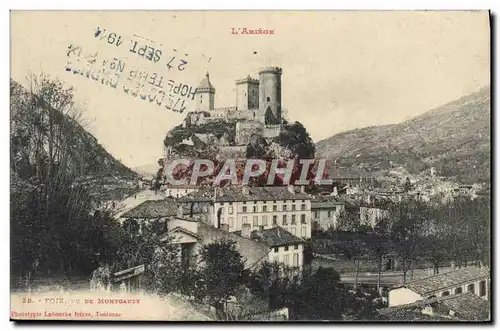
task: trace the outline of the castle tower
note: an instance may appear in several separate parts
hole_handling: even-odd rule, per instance
[[[214,109],[214,105],[215,89],[211,83],[209,77],[209,73],[207,72],[205,77],[200,83],[196,90],[195,96],[196,104],[196,111],[208,111]]]
[[[259,70],[259,110],[265,114],[265,125],[274,124],[281,124],[281,79],[282,69],[277,67],[267,67]]]
[[[237,109],[241,110],[252,109],[259,109],[259,80],[253,79],[249,76],[245,78],[236,81],[236,103]]]

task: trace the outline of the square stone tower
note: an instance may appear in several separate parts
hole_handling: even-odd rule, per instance
[[[236,105],[238,110],[257,109],[259,108],[259,80],[253,79],[249,76],[245,77],[247,78],[240,79],[236,81]]]

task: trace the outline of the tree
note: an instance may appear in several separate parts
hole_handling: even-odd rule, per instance
[[[207,299],[209,303],[215,307],[219,318],[224,317],[224,310],[227,302],[230,297],[235,295],[238,287],[243,284],[245,277],[245,269],[241,254],[237,249],[235,242],[227,239],[220,239],[203,246],[200,253],[200,264],[202,265],[199,273],[200,277],[199,281],[200,291],[198,294],[198,299]]]
[[[340,282],[340,275],[333,269],[320,267],[312,274],[305,274],[295,290],[296,292],[294,309],[296,313],[301,319],[316,320],[341,320],[343,312],[347,309],[346,300],[348,295],[347,291]]]
[[[291,151],[293,156],[299,159],[310,159],[314,158],[315,152],[315,145],[309,134],[303,125],[299,122],[295,122],[295,123],[287,125],[281,132],[279,136],[274,139],[281,146],[285,147]]]
[[[376,225],[370,235],[365,237],[365,245],[367,246],[369,254],[377,261],[377,288],[380,296],[382,291],[381,284],[381,274],[383,258],[391,252],[390,241],[389,239],[390,231],[389,223],[387,219],[383,219],[378,221]]]
[[[268,150],[267,152],[268,146],[268,145],[266,141],[262,136],[257,134],[253,134],[250,138],[249,144],[247,145],[246,152],[246,157],[249,159],[262,159],[267,158]]]
[[[342,231],[352,232],[353,236],[353,241],[341,241],[340,245],[340,249],[346,258],[353,261],[355,265],[355,279],[354,286],[355,290],[357,287],[359,272],[359,267],[361,259],[363,252],[362,242],[360,239],[361,231],[362,229],[360,220],[359,209],[346,206],[346,208],[341,211],[338,220],[337,226],[337,230]]]
[[[390,236],[395,252],[402,264],[403,280],[405,284],[407,277],[407,273],[413,266],[414,262],[421,254],[423,247],[423,243],[422,238],[425,231],[429,227],[428,214],[425,204],[419,201],[413,200],[405,200],[391,207],[389,211],[389,218],[392,225],[391,236]]]

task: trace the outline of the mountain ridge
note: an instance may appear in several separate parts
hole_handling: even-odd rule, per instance
[[[329,176],[363,176],[376,175],[389,169],[396,164],[402,165],[412,173],[420,173],[434,166],[441,175],[466,183],[490,181],[490,139],[491,135],[490,114],[490,86],[485,86],[478,91],[442,105],[401,123],[360,128],[339,133],[317,142],[317,157],[323,157],[334,161],[329,164]]]

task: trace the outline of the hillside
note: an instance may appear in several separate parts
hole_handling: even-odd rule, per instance
[[[136,179],[137,174],[117,160],[100,145],[95,137],[88,132],[75,120],[59,111],[44,104],[40,97],[31,99],[30,93],[23,87],[11,79],[10,86],[11,101],[10,112],[10,130],[11,152],[10,150],[11,185],[15,185],[14,181],[25,181],[37,186],[36,178],[41,178],[50,167],[54,170],[62,171],[76,182],[85,184],[89,183],[92,194],[98,195],[100,199],[106,199],[106,190],[111,189],[116,196],[116,190],[129,194],[135,189],[129,184]]]
[[[485,87],[479,91],[437,108],[399,124],[363,128],[340,133],[316,143],[317,157],[325,157],[330,160],[329,176],[361,176],[378,175],[396,166],[402,166],[414,174],[426,171],[431,167],[435,167],[438,174],[463,183],[490,182],[490,87]]]

